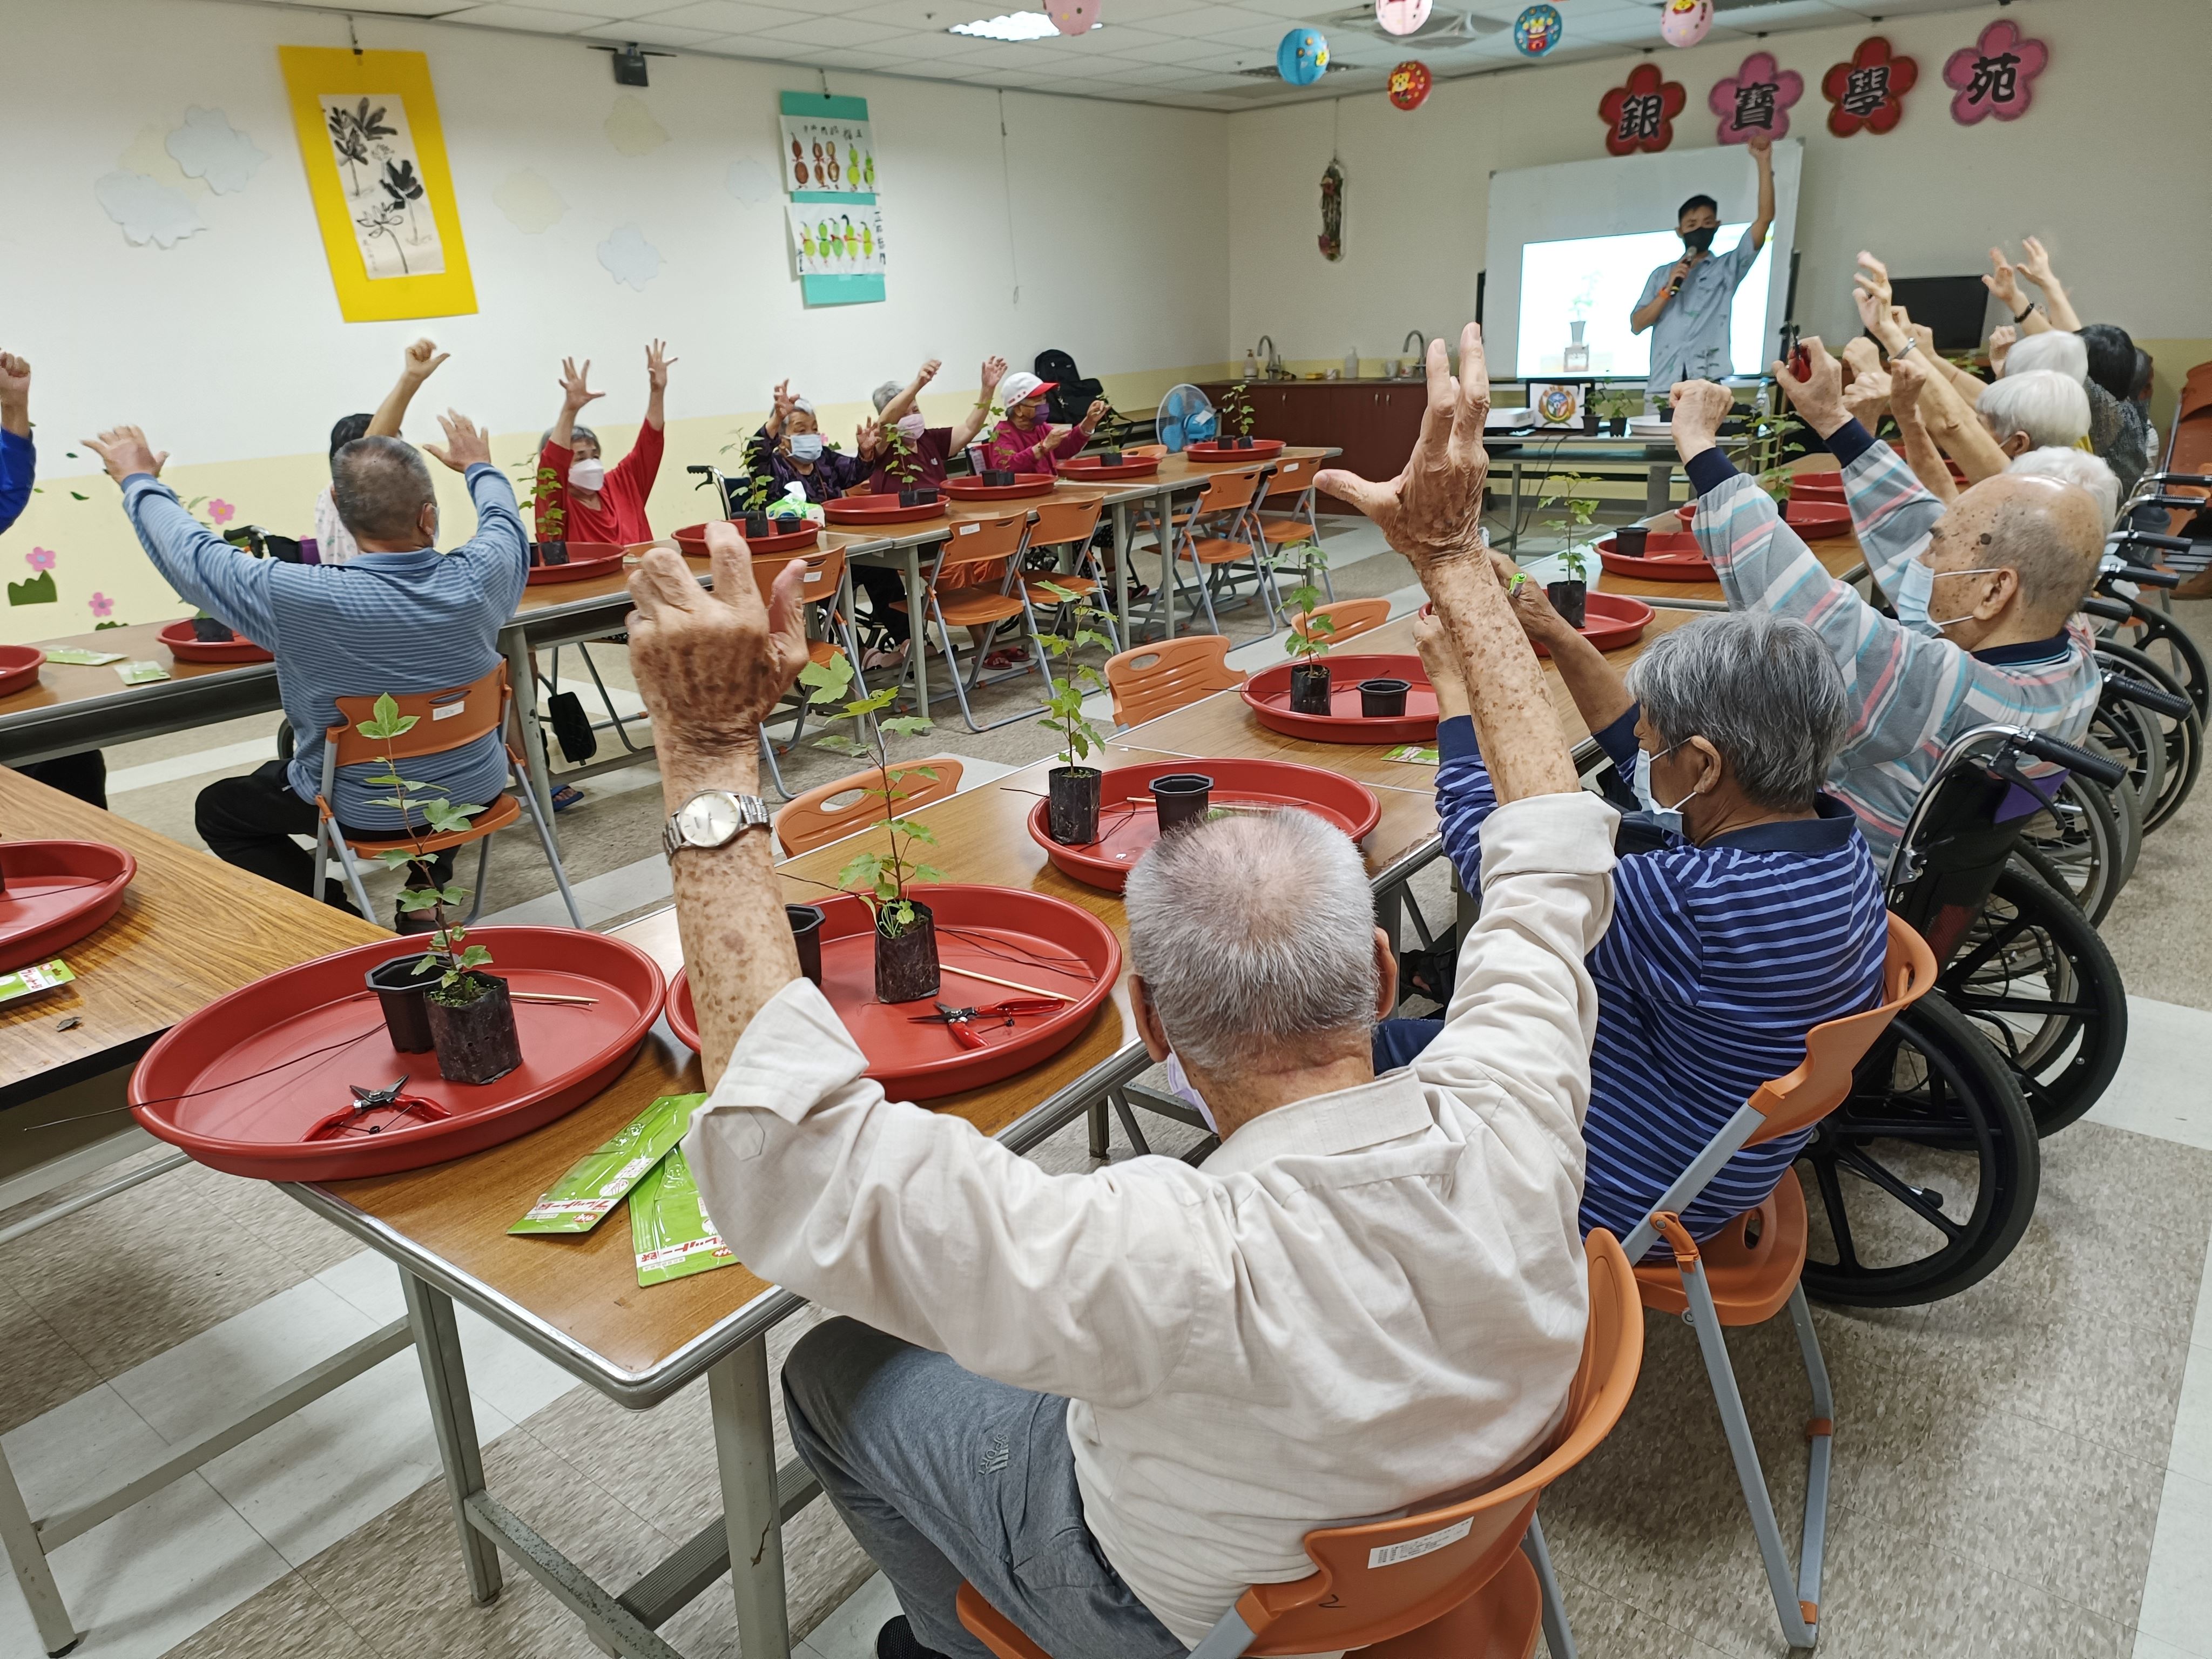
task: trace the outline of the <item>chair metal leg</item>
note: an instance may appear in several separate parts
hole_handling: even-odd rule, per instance
[[[461,924],[462,927],[473,927],[482,909],[488,884],[488,873],[491,855],[493,836],[487,834],[479,839],[479,866],[470,910]]]
[[[1807,1371],[1812,1403],[1812,1417],[1808,1425],[1808,1461],[1803,1532],[1801,1541],[1798,1586],[1799,1601],[1817,1608],[1820,1599],[1832,1442],[1833,1401],[1826,1369],[1802,1283],[1793,1291],[1789,1308]]]
[[[1139,1156],[1148,1156],[1152,1151],[1137,1121],[1130,1103],[1122,1091],[1118,1088],[1109,1091],[1109,1100],[1130,1140],[1133,1149]]]
[[[1087,1109],[1090,1157],[1097,1160],[1105,1160],[1110,1157],[1110,1133],[1108,1115],[1109,1107],[1103,1099],[1092,1101]]]
[[[579,907],[568,883],[555,843],[533,795],[526,787],[518,792],[530,816],[573,926],[580,930],[584,928]],[[482,878],[480,870],[479,890],[481,894]],[[488,858],[489,840],[486,839]]]
[[[376,921],[375,912],[362,880],[358,865],[347,844],[334,825],[325,824],[324,830],[335,841],[342,867],[357,907],[363,918],[373,924]]]
[[[1577,1659],[1576,1650],[1556,1575],[1538,1518],[1533,1515],[1521,1546],[1534,1571],[1540,1584],[1542,1631],[1550,1659]]]
[[[55,1659],[76,1647],[80,1637],[53,1577],[38,1529],[3,1453],[0,1454],[0,1547],[4,1547],[25,1601],[29,1605],[42,1649]]]
[[[576,647],[599,692],[612,727],[627,751],[635,754],[647,751],[629,739],[624,721],[614,707],[611,695],[585,645],[580,642]],[[555,661],[557,671],[558,647],[555,653]]]

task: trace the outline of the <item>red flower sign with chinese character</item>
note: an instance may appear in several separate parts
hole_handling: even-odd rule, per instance
[[[2005,121],[2018,118],[2031,105],[2033,80],[2048,65],[2050,52],[2045,42],[2024,39],[2015,23],[1999,20],[1984,30],[1975,46],[1954,53],[1946,62],[1942,77],[1955,90],[1951,106],[1954,119],[1962,125],[1974,125],[1990,115]]]
[[[1891,131],[1902,118],[1904,95],[1917,82],[1917,64],[1911,57],[1894,56],[1887,38],[1877,35],[1861,41],[1850,61],[1832,66],[1820,83],[1824,96],[1832,104],[1826,125],[1838,137],[1848,137],[1863,129],[1876,135]]]
[[[1626,155],[1640,150],[1656,153],[1668,149],[1674,137],[1673,118],[1685,108],[1687,96],[1680,82],[1665,81],[1656,65],[1644,62],[1635,67],[1625,85],[1610,89],[1601,100],[1598,112],[1607,125],[1607,149],[1613,156]]]
[[[1772,54],[1759,51],[1745,58],[1735,76],[1718,82],[1709,94],[1709,107],[1719,118],[1717,138],[1720,143],[1745,143],[1757,132],[1778,140],[1788,135],[1790,110],[1803,94],[1804,81],[1797,72],[1780,70]]]

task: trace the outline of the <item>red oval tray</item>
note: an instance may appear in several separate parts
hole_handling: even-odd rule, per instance
[[[806,520],[799,529],[745,540],[750,553],[757,556],[802,550],[814,546],[819,539],[820,526]],[[686,557],[708,557],[704,535],[708,526],[703,522],[673,532],[673,538]]]
[[[1632,598],[1588,591],[1585,596],[1585,623],[1577,631],[1602,652],[1618,649],[1638,641],[1656,615],[1652,606]],[[1539,658],[1551,655],[1544,645],[1531,641]],[[1425,617],[1432,614],[1432,605],[1425,603],[1419,613]]]
[[[1156,476],[1161,458],[1147,456],[1129,459],[1110,465],[1092,458],[1079,457],[1056,464],[1062,477],[1080,481],[1125,479]]]
[[[12,841],[0,843],[0,870],[6,877],[6,891],[0,894],[0,973],[42,961],[93,933],[115,914],[136,872],[135,858],[126,851],[104,843],[82,841]]]
[[[40,670],[46,659],[44,651],[30,646],[8,645],[0,647],[0,697],[30,688],[38,682]]]
[[[1790,483],[1791,499],[1802,499],[1834,504],[1843,504],[1846,498],[1840,472],[1820,471],[1799,473],[1793,476]]]
[[[273,653],[239,635],[226,641],[202,641],[194,635],[190,618],[164,626],[158,636],[174,660],[203,663],[246,664],[273,661]]]
[[[1121,948],[1113,933],[1092,913],[1052,896],[1016,889],[945,884],[915,890],[935,916],[943,972],[939,999],[949,1006],[985,1006],[1024,993],[952,972],[957,965],[1077,997],[1062,1011],[1046,1016],[1023,1015],[1013,1031],[977,1022],[984,1049],[967,1049],[939,1023],[912,1024],[914,1017],[936,1012],[929,1001],[884,1006],[874,999],[872,918],[860,899],[847,894],[821,900],[823,986],[843,1024],[868,1059],[868,1072],[894,1099],[932,1099],[999,1081],[1040,1064],[1080,1036],[1095,1009],[1109,996],[1121,972]],[[667,1012],[672,1031],[696,1050],[701,1043],[685,973],[679,970],[671,988]]]
[[[1229,447],[1213,441],[1190,444],[1183,452],[1189,459],[1200,463],[1248,462],[1267,459],[1277,455],[1285,447],[1286,441],[1255,439],[1251,448]]]
[[[1088,885],[1116,894],[1123,890],[1130,867],[1158,837],[1149,784],[1157,777],[1193,771],[1215,779],[1212,801],[1216,805],[1306,808],[1334,823],[1357,842],[1379,821],[1380,801],[1368,787],[1336,772],[1288,762],[1245,758],[1188,759],[1109,769],[1101,777],[1100,837],[1093,843],[1075,848],[1054,842],[1048,830],[1048,800],[1038,799],[1028,817],[1029,833],[1062,872]]]
[[[567,544],[568,560],[565,563],[552,565],[535,565],[530,568],[526,580],[527,586],[569,583],[611,574],[620,568],[627,550],[620,544],[573,542]]]
[[[1849,507],[1842,503],[1798,500],[1794,497],[1784,504],[1783,520],[1805,540],[1830,538],[1851,533],[1852,523]]]
[[[824,504],[824,514],[830,522],[868,526],[920,522],[945,516],[949,511],[949,501],[941,493],[938,501],[912,507],[901,507],[896,493],[848,496]]]
[[[1014,485],[988,485],[975,478],[949,479],[939,488],[946,495],[961,501],[1008,501],[1034,498],[1051,495],[1058,481],[1053,473],[1018,472]]]
[[[1604,570],[1616,574],[1659,581],[1710,581],[1717,580],[1717,572],[1705,557],[1694,537],[1686,532],[1654,532],[1647,536],[1645,554],[1638,557],[1616,552],[1617,538],[1608,536],[1599,540],[1596,544]]]
[[[1332,713],[1324,716],[1294,712],[1289,708],[1291,662],[1279,663],[1249,677],[1240,693],[1262,726],[1279,732],[1317,741],[1349,744],[1425,743],[1434,738],[1437,723],[1436,699],[1425,670],[1417,654],[1341,655],[1332,653],[1323,658],[1332,670]],[[1406,715],[1370,720],[1359,713],[1358,682],[1385,677],[1410,682]]]
[[[605,934],[552,927],[490,927],[470,931],[469,943],[486,945],[513,990],[595,997],[592,1005],[516,1004],[523,1064],[487,1085],[453,1084],[440,1078],[433,1054],[397,1054],[390,1046],[377,1000],[362,976],[380,963],[408,954],[404,942],[391,939],[351,948],[272,975],[214,1002],[167,1032],[134,1070],[128,1097],[139,1125],[211,1168],[253,1179],[319,1182],[394,1173],[446,1161],[503,1143],[560,1116],[597,1095],[626,1067],[660,1012],[666,987],[657,964],[637,947]],[[350,1100],[349,1084],[380,1088],[404,1075],[409,1091],[444,1106],[453,1115],[349,1139],[305,1141],[307,1131]]]

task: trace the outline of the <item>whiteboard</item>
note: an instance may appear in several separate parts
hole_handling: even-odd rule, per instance
[[[1700,192],[1716,198],[1723,227],[1746,225],[1757,211],[1756,165],[1742,146],[1727,145],[1493,172],[1490,179],[1484,333],[1490,372],[1499,380],[1557,372],[1555,343],[1532,340],[1525,365],[1522,360],[1523,249],[1528,244],[1657,233],[1657,240],[1621,245],[1622,280],[1638,290],[1653,266],[1680,253],[1680,244],[1672,234],[1680,202]],[[1802,141],[1791,138],[1773,145],[1777,216],[1759,261],[1767,271],[1765,315],[1756,329],[1755,373],[1773,356],[1784,311],[1803,157]],[[1724,228],[1715,245],[1723,252],[1734,245],[1738,232]],[[1593,363],[1590,374],[1641,374],[1641,368],[1601,369]],[[1747,337],[1746,319],[1739,315],[1737,337]]]

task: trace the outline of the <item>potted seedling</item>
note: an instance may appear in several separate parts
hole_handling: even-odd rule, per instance
[[[1642,409],[1643,394],[1632,387],[1607,387],[1597,392],[1595,399],[1598,412],[1602,418],[1601,428],[1608,427],[1617,435],[1627,436],[1630,419]]]
[[[230,642],[235,636],[228,626],[203,610],[196,610],[191,620],[194,636],[198,641],[221,643]]]
[[[896,485],[901,507],[912,507],[933,502],[939,498],[937,489],[925,485],[925,474],[919,452],[907,434],[894,425],[884,429],[883,440],[890,458],[884,462],[884,472]]]
[[[848,702],[854,668],[841,652],[824,663],[810,664],[799,673],[811,707],[836,709],[831,722],[850,721],[868,740],[833,734],[817,740],[820,746],[876,764],[884,781],[882,787],[861,791],[883,799],[887,851],[871,848],[855,854],[839,873],[835,886],[858,896],[874,917],[875,987],[878,1002],[897,1004],[933,998],[939,990],[939,968],[933,912],[908,892],[912,884],[942,880],[942,872],[915,860],[915,845],[935,846],[937,838],[927,825],[897,813],[898,785],[909,775],[933,781],[938,774],[928,767],[891,768],[885,744],[886,735],[918,735],[931,730],[933,723],[923,716],[886,716],[882,713],[896,696],[895,686]]]
[[[1325,715],[1332,712],[1331,669],[1323,659],[1335,627],[1333,618],[1314,614],[1323,596],[1311,580],[1312,564],[1306,562],[1304,580],[1286,596],[1289,604],[1299,616],[1285,641],[1285,650],[1292,659],[1289,708],[1295,713]],[[1311,543],[1285,549],[1279,560],[1295,553],[1314,556],[1319,551]]]
[[[1563,514],[1544,521],[1547,526],[1559,531],[1567,544],[1559,557],[1568,579],[1547,584],[1547,594],[1556,611],[1574,628],[1582,628],[1586,613],[1587,558],[1580,548],[1579,538],[1593,523],[1598,502],[1593,496],[1577,493],[1589,489],[1594,480],[1572,473],[1553,480],[1540,500],[1539,507],[1558,505]]]
[[[1235,435],[1227,440],[1230,447],[1248,449],[1255,447],[1251,432],[1256,417],[1245,388],[1239,384],[1231,387],[1223,398],[1219,412],[1221,428],[1224,432],[1233,432]]]
[[[530,514],[538,538],[532,543],[528,552],[531,565],[560,565],[568,562],[564,536],[566,514],[562,481],[553,467],[540,465],[534,467],[530,475],[531,489],[518,504],[522,511]]]
[[[463,1084],[489,1084],[520,1066],[521,1057],[508,986],[505,978],[481,971],[493,962],[489,949],[467,943],[465,930],[449,921],[445,909],[468,896],[466,888],[433,884],[402,890],[398,907],[411,916],[428,913],[434,923],[425,953],[404,976],[392,972],[397,963],[380,964],[369,981],[381,999],[390,991],[407,992],[423,980],[422,1010],[441,1078]],[[418,716],[399,714],[393,698],[383,694],[374,706],[372,718],[356,727],[362,737],[383,744],[386,771],[368,779],[393,792],[371,804],[398,811],[410,846],[380,853],[377,860],[388,868],[429,869],[433,854],[422,845],[422,833],[444,834],[463,830],[483,807],[453,803],[440,787],[402,777],[392,745],[418,723]],[[386,1019],[397,1048],[418,1033],[393,1025],[388,1003]]]
[[[1097,842],[1103,773],[1084,763],[1093,751],[1103,750],[1105,738],[1083,714],[1085,696],[1106,690],[1104,678],[1093,665],[1080,662],[1055,679],[1044,714],[1037,720],[1057,738],[1059,764],[1048,770],[1048,825],[1053,840],[1063,845],[1085,846]],[[1039,582],[1040,588],[1074,621],[1071,633],[1040,635],[1048,653],[1060,658],[1086,645],[1109,650],[1113,641],[1090,624],[1104,622],[1105,613],[1081,603],[1080,595],[1048,579]]]

